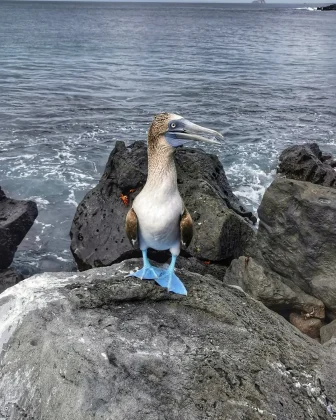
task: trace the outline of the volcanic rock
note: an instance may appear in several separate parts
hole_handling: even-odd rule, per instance
[[[38,212],[36,203],[32,201],[21,201],[7,198],[0,187],[0,269],[5,269],[9,267],[13,260],[17,248],[33,224]]]
[[[333,161],[331,156],[324,156],[315,142],[311,144],[295,145],[284,150],[279,157],[279,163],[278,172],[288,178],[293,179],[310,182],[316,184],[336,188],[336,171],[332,168]]]
[[[267,190],[258,211],[260,222],[256,240],[263,258],[270,270],[280,275],[285,283],[290,287],[293,283],[306,293],[313,296],[322,301],[330,312],[336,314],[336,284],[335,280],[336,266],[336,189],[299,181],[277,178]]]
[[[317,7],[317,10],[326,11],[335,11],[336,9],[336,4],[332,4],[332,5],[321,7]]]
[[[0,294],[5,290],[8,288],[13,286],[23,279],[23,276],[12,268],[10,268],[6,269],[0,270]]]
[[[87,194],[77,208],[71,229],[71,249],[79,269],[83,270],[94,267],[105,266],[128,258],[140,256],[140,251],[132,248],[125,231],[125,218],[132,202],[145,184],[147,176],[147,150],[144,142],[136,142],[127,148],[123,142],[117,142],[110,156],[104,173],[98,185]],[[245,244],[254,233],[248,221],[256,222],[255,217],[244,208],[232,191],[221,164],[216,156],[208,154],[201,150],[180,148],[176,152],[176,165],[180,193],[194,221],[194,236],[189,248],[182,254],[188,257],[192,256],[205,261],[220,262],[242,255]],[[159,260],[161,254],[151,253],[149,257]],[[167,260],[169,254],[163,254],[163,261]]]
[[[0,361],[1,365],[0,386],[0,416],[14,420],[24,418],[49,420],[78,419],[150,420],[159,419],[175,420],[232,419],[326,419],[335,415],[336,376],[336,357],[335,352],[302,335],[281,317],[238,289],[227,287],[213,277],[176,270],[188,289],[188,297],[170,294],[153,282],[124,277],[130,270],[134,270],[142,264],[142,260],[131,260],[109,267],[90,270],[83,273],[46,273],[32,277],[5,291],[0,298]]]
[[[336,319],[336,285],[335,281],[336,263],[336,194],[335,187],[336,173],[330,164],[334,162],[330,154],[323,154],[316,143],[290,147],[282,152],[280,157],[279,172],[287,178],[278,177],[266,191],[258,211],[260,221],[257,234],[245,247],[245,255],[233,261],[225,274],[224,283],[237,285],[270,308],[282,314],[304,333],[317,339],[326,313],[329,319]]]

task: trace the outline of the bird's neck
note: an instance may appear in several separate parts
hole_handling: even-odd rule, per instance
[[[177,190],[177,176],[174,158],[174,150],[163,142],[156,142],[156,147],[152,147],[149,143],[148,152],[148,175],[146,185],[146,187],[161,193],[170,193]]]

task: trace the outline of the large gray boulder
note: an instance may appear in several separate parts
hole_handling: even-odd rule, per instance
[[[306,293],[315,297],[323,302],[332,317],[336,317],[336,190],[306,182],[277,178],[267,190],[258,211],[260,219],[257,240],[260,252],[269,269],[279,274],[289,287],[293,283]]]
[[[311,336],[318,336],[318,329],[322,327],[326,309],[328,318],[336,318],[336,193],[335,189],[309,183],[282,178],[277,178],[266,191],[258,211],[260,221],[257,235],[246,249],[245,255],[233,261],[226,272],[224,283],[237,285],[270,308],[284,315],[302,331],[310,331]]]
[[[38,214],[37,206],[35,202],[31,201],[24,201],[11,199],[6,197],[2,189],[0,187],[0,269],[5,269],[9,267],[13,260],[15,252],[34,222],[34,221]]]
[[[0,387],[0,416],[13,420],[24,418],[49,420],[78,419],[148,420],[169,419],[201,420],[206,419],[320,419],[335,418],[336,374],[336,354],[327,346],[322,346],[299,332],[283,319],[238,289],[223,286],[221,282],[210,276],[206,277],[183,270],[177,272],[188,288],[188,297],[169,294],[153,282],[123,277],[141,264],[141,260],[131,260],[114,266],[90,270],[83,273],[46,273],[32,277],[5,291],[0,297],[0,360],[1,364]]]
[[[126,236],[125,227],[125,217],[133,200],[145,184],[147,176],[147,149],[144,142],[135,142],[129,147],[118,141],[108,160],[104,174],[96,187],[88,192],[78,207],[71,228],[71,249],[79,269],[83,270],[94,267],[105,266],[128,258],[140,256],[140,252],[132,248]],[[179,148],[176,152],[176,161],[179,189],[182,197],[194,221],[194,236],[189,248],[183,252],[185,256],[192,256],[202,260],[220,262],[242,255],[245,244],[253,233],[250,221],[255,222],[255,217],[243,207],[231,189],[222,166],[217,157],[198,149]],[[126,206],[121,196],[128,197],[130,203]],[[152,253],[150,257],[157,259],[163,256]],[[162,257],[167,260],[168,253]]]

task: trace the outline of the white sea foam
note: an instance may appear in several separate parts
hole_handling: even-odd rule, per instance
[[[235,186],[234,193],[247,207],[255,213],[259,206],[266,189],[272,182],[275,176],[275,171],[274,169],[267,172],[260,168],[258,164],[253,164],[250,166],[244,162],[234,164],[225,171],[229,179],[232,180]]]
[[[32,196],[27,199],[30,200],[35,201],[38,205],[39,209],[47,209],[47,207],[50,203],[47,199],[37,196]]]
[[[302,10],[313,11],[317,11],[317,7],[302,7],[300,8],[295,8],[295,10]]]
[[[78,205],[78,204],[76,200],[75,199],[75,195],[74,190],[71,190],[69,195],[67,199],[64,202],[75,206],[76,208]]]

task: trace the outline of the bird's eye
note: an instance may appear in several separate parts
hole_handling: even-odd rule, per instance
[[[176,123],[171,123],[171,128],[174,128],[172,129],[176,128]]]

